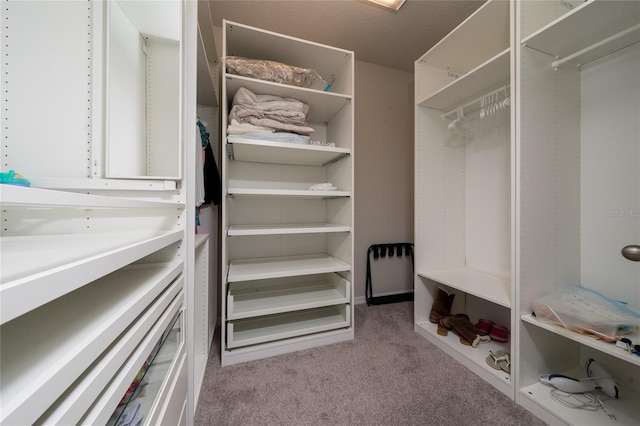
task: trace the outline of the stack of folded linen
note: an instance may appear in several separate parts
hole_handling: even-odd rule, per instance
[[[231,110],[228,116],[231,134],[246,133],[281,132],[289,132],[302,135],[309,135],[315,130],[307,125],[309,106],[301,101],[291,98],[284,98],[274,95],[257,95],[242,86],[236,93],[233,100]]]

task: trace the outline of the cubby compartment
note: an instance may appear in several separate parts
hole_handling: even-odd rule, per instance
[[[595,412],[567,408],[552,398],[550,387],[538,383],[540,374],[558,373],[585,378],[584,364],[590,357],[602,364],[610,375],[626,389],[618,400],[604,400],[605,405],[615,416],[618,424],[637,424],[638,382],[640,371],[640,358],[615,345],[598,341],[596,337],[546,322],[532,314],[532,301],[561,289],[581,285],[612,299],[625,302],[630,309],[640,312],[640,266],[622,257],[621,250],[626,245],[637,245],[640,240],[640,148],[637,121],[640,104],[640,5],[636,2],[611,2],[594,0],[579,5],[521,40],[520,129],[518,165],[520,170],[518,215],[519,229],[519,324],[521,371],[518,397],[522,404],[550,423],[589,424],[606,424],[612,421],[602,409]],[[639,338],[637,323],[635,332],[627,336],[635,345]]]
[[[179,2],[166,2],[160,5],[153,5],[147,2],[114,2],[104,2],[107,9],[106,92],[107,108],[105,132],[106,140],[106,178],[117,178],[180,179],[182,175],[182,150],[180,144],[179,120],[174,119],[180,114],[180,68],[181,6]]]
[[[490,0],[475,12],[416,61],[416,104],[423,106],[442,110],[465,101],[478,89],[489,88],[509,79],[510,19],[510,1]]]
[[[454,295],[451,314],[466,314],[472,323],[476,324],[479,319],[489,320],[510,329],[511,317],[511,311],[507,308],[472,295],[427,278],[419,276],[415,281],[414,290],[416,297],[415,331],[420,335],[436,345],[505,394],[511,396],[512,383],[511,374],[500,369],[493,368],[486,362],[491,352],[503,351],[512,354],[511,347],[511,336],[508,342],[499,342],[492,340],[480,343],[475,347],[463,345],[458,334],[451,329],[445,337],[437,333],[437,324],[429,321],[430,308],[440,289]],[[511,362],[511,372],[514,368],[512,357]]]
[[[306,41],[233,22],[225,21],[225,56],[235,56],[247,58],[268,60],[302,68],[315,70],[327,83],[331,84],[330,93],[352,96],[354,91],[353,82],[353,52]]]
[[[640,401],[640,395],[638,385],[640,377],[640,357],[627,353],[621,356],[626,359],[622,362],[614,344],[601,343],[599,348],[594,347],[592,338],[575,339],[562,330],[542,328],[525,320],[521,329],[523,358],[520,379],[519,401],[522,405],[550,424],[600,425],[609,424],[634,425],[638,420],[637,408]],[[605,410],[596,406],[590,409],[580,409],[567,406],[562,401],[577,404],[578,400],[589,401],[583,395],[573,396],[559,392],[549,385],[543,384],[540,380],[540,375],[559,374],[578,379],[585,379],[589,377],[586,366],[591,359],[605,371],[607,376],[598,377],[615,380],[615,384],[606,380],[607,392],[613,394],[617,388],[618,395],[617,399],[604,392],[593,389],[592,393],[598,396],[608,412],[615,416],[615,420],[609,416]],[[610,349],[603,349],[606,344]]]

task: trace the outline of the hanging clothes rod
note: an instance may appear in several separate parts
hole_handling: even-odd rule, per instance
[[[483,98],[488,95],[494,93],[498,93],[504,91],[505,93],[505,97],[510,88],[510,84],[506,85],[501,87],[493,90],[463,105],[459,106],[452,110],[440,116],[444,119],[453,114],[457,114],[458,110],[460,107],[464,110],[476,104],[478,104],[480,104]],[[478,105],[478,107],[473,109],[464,113],[468,114],[474,112],[480,109],[480,106]]]
[[[552,62],[552,67],[557,68],[561,65],[573,59],[618,39],[636,31],[640,29],[640,24],[633,25],[634,26],[613,35],[591,45],[563,58],[556,60]]]

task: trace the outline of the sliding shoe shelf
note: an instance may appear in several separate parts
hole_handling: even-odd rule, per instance
[[[611,343],[543,321],[532,313],[532,302],[557,290],[578,285],[594,290],[612,299],[625,302],[630,309],[640,313],[640,265],[621,256],[622,246],[638,244],[640,200],[640,150],[637,121],[640,109],[640,2],[590,0],[578,4],[558,16],[547,2],[521,2],[518,17],[523,26],[519,35],[520,57],[519,195],[519,297],[520,373],[518,377],[518,401],[549,424],[602,425],[606,424],[637,425],[640,421],[640,357]],[[563,374],[577,378],[587,377],[584,366],[589,359],[594,359],[615,381],[620,390],[618,399],[598,394],[615,420],[602,409],[592,411],[570,408],[558,402],[550,387],[539,382],[541,374]],[[635,344],[640,342],[638,329],[625,336]]]
[[[254,59],[265,59],[317,71],[331,86],[326,91],[271,82],[223,72],[222,83],[223,153],[223,190],[222,292],[222,364],[227,365],[336,342],[353,339],[352,285],[353,239],[353,53],[232,22],[224,21],[223,56],[236,56]],[[227,135],[228,114],[235,94],[242,87],[256,93],[297,99],[309,105],[308,126],[314,129],[309,145],[268,141],[249,135],[235,134]],[[312,190],[317,184],[330,184],[332,190]]]
[[[440,287],[455,295],[451,314],[466,313],[474,323],[479,319],[487,319],[511,329],[513,325],[512,305],[511,246],[512,221],[511,112],[506,108],[488,117],[482,109],[489,93],[493,103],[504,102],[511,96],[511,3],[506,1],[489,0],[415,62],[415,116],[415,221],[415,331],[445,351],[512,399],[515,391],[510,373],[490,367],[486,360],[491,351],[503,350],[515,356],[514,346],[511,341],[482,343],[475,348],[461,344],[458,335],[452,331],[446,336],[437,335],[437,326],[429,321],[430,310]],[[455,130],[456,121],[469,123],[466,136]]]

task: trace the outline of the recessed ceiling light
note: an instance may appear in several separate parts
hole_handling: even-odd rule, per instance
[[[368,1],[393,10],[398,11],[405,2],[407,0],[368,0]]]

